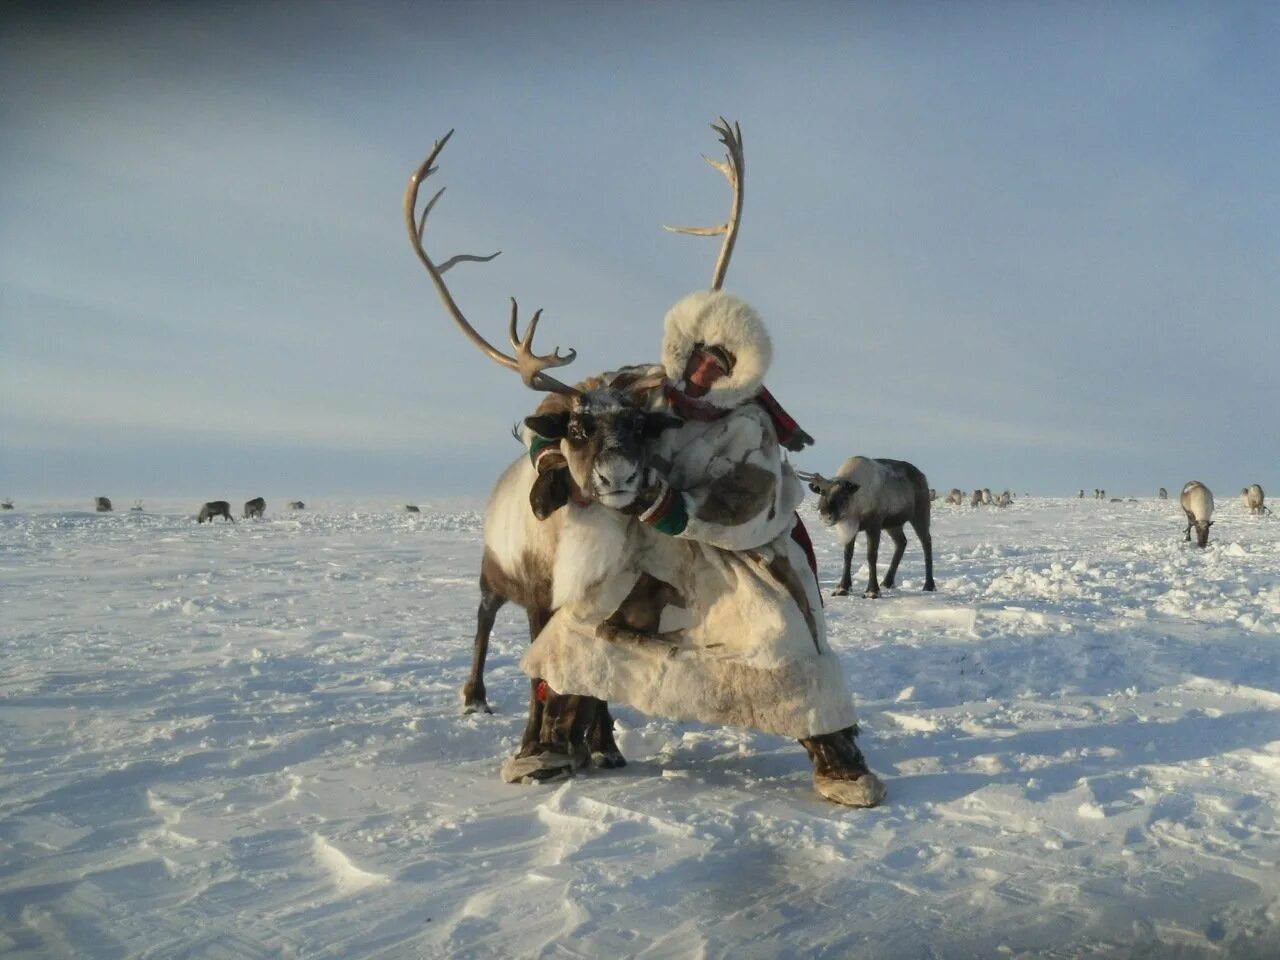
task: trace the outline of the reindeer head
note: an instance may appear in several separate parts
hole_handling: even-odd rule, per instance
[[[628,507],[648,481],[646,477],[651,443],[663,430],[681,424],[680,419],[645,408],[645,392],[626,386],[592,386],[589,380],[581,393],[569,399],[565,409],[542,413],[526,418],[524,425],[546,439],[558,439],[579,497],[616,509]]]
[[[797,476],[808,485],[810,490],[819,496],[817,508],[820,517],[827,526],[833,526],[843,519],[850,501],[860,486],[845,478],[828,479],[819,474],[798,472]]]

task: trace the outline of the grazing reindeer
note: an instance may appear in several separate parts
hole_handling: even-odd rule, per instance
[[[95,506],[96,512],[113,512],[113,508],[111,500],[107,497],[100,496],[95,498]]]
[[[898,567],[906,546],[903,524],[910,523],[924,550],[926,574],[923,590],[935,591],[930,525],[930,507],[926,477],[915,466],[905,461],[853,457],[844,462],[834,478],[829,480],[818,474],[797,473],[819,497],[818,512],[824,523],[835,527],[845,545],[842,577],[832,596],[848,595],[851,585],[851,561],[857,533],[866,530],[869,577],[864,597],[878,598],[881,584],[877,580],[877,557],[881,530],[887,531],[896,548],[882,585],[887,588],[893,587]]]
[[[1160,487],[1157,495],[1159,500],[1168,500],[1168,492],[1166,488]]]
[[[410,504],[404,506],[405,512],[417,514],[421,512],[419,506]]]
[[[1208,544],[1209,528],[1215,522],[1210,519],[1214,509],[1214,500],[1211,492],[1202,482],[1192,480],[1188,482],[1182,490],[1180,499],[1181,505],[1188,522],[1185,539],[1188,543],[1191,538],[1190,533],[1193,525],[1197,533],[1197,545],[1202,548]]]
[[[227,501],[211,501],[204,504],[199,512],[198,519],[198,523],[202,523],[207,520],[211,523],[214,518],[221,515],[226,521],[235,522],[231,514],[230,506]]]
[[[945,501],[948,504],[959,506],[963,505],[963,492],[957,488],[952,488],[948,494]]]
[[[261,518],[265,511],[265,501],[263,497],[258,497],[245,502],[243,512],[243,518],[247,519],[252,518]]]
[[[294,510],[301,510],[305,508],[305,503],[299,499],[295,501],[290,501],[288,505],[289,509]]]
[[[637,497],[647,473],[648,442],[679,419],[643,410],[639,400],[662,379],[649,368],[633,368],[568,387],[544,371],[573,362],[577,352],[536,354],[531,346],[542,311],[535,312],[523,337],[518,336],[518,304],[513,300],[508,334],[515,356],[497,350],[475,330],[455,303],[442,277],[446,271],[461,261],[485,262],[497,256],[457,255],[437,266],[423,249],[427,217],[443,191],[437,192],[418,215],[418,190],[453,131],[449,131],[411,178],[403,207],[413,249],[430,276],[444,306],[463,333],[492,360],[519,373],[526,386],[552,395],[525,424],[537,437],[558,440],[568,468],[568,502],[560,510],[551,490],[535,483],[539,476],[528,455],[520,457],[500,476],[486,508],[479,606],[471,675],[463,688],[464,711],[489,710],[482,676],[489,638],[497,612],[510,600],[525,608],[532,638],[536,638],[557,608],[605,579],[633,547],[639,524],[621,511]],[[584,763],[586,751],[603,768],[626,765],[612,735],[613,721],[604,702],[590,697],[557,695],[536,678],[532,680],[529,717],[518,756],[503,767],[506,779],[553,779]],[[735,236],[741,193],[733,174],[725,172],[735,184],[735,212],[716,268],[721,282]],[[741,143],[726,127],[721,131],[736,171],[741,167]],[[548,748],[564,751],[564,763],[547,763]],[[627,624],[640,630],[657,624]]]
[[[1246,505],[1249,509],[1251,515],[1262,516],[1271,511],[1265,506],[1265,495],[1263,489],[1260,485],[1255,483],[1246,489]]]
[[[0,509],[5,510],[14,510],[14,504],[11,498],[6,498],[2,501],[0,501]]]

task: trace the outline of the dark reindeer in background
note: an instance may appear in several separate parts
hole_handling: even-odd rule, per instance
[[[258,497],[245,502],[243,510],[243,518],[247,519],[252,518],[261,518],[265,511],[265,501],[263,497]]]
[[[108,497],[100,496],[95,498],[95,508],[96,512],[113,512],[113,506],[111,501]]]
[[[797,473],[819,497],[818,512],[825,525],[836,527],[844,548],[842,577],[832,596],[846,596],[851,590],[851,561],[857,533],[865,530],[867,537],[868,583],[863,595],[868,598],[878,598],[881,585],[892,589],[906,544],[903,525],[910,524],[920,540],[925,558],[925,591],[935,591],[930,524],[930,502],[926,476],[913,465],[905,461],[854,457],[844,462],[833,480],[814,473]],[[888,571],[882,582],[877,581],[877,563],[880,534],[884,529],[896,545]]]
[[[611,377],[592,377],[573,387],[554,379],[544,371],[573,362],[577,352],[536,354],[531,345],[542,311],[535,312],[523,337],[518,334],[518,305],[513,297],[508,333],[514,356],[502,352],[485,340],[463,316],[443,280],[444,273],[461,261],[486,262],[497,256],[457,255],[437,266],[423,249],[427,217],[444,190],[437,192],[418,215],[418,191],[453,131],[449,131],[411,178],[404,200],[404,214],[414,251],[428,272],[445,307],[467,338],[492,360],[516,372],[530,389],[551,394],[525,424],[541,437],[559,440],[568,465],[568,490],[536,483],[540,477],[528,456],[523,454],[505,470],[495,485],[486,510],[478,612],[471,673],[462,691],[465,712],[490,712],[483,677],[489,639],[497,613],[509,601],[525,609],[532,641],[555,613],[555,562],[566,526],[590,511],[595,522],[623,527],[634,522],[619,510],[634,500],[646,473],[649,440],[679,422],[665,414],[647,412],[640,405],[647,392],[659,383],[647,368],[626,369]],[[620,767],[626,763],[613,738],[613,720],[605,703],[594,698],[548,693],[537,678],[531,681],[530,709],[519,756],[532,755],[548,744],[562,744],[581,766],[587,753],[599,767]],[[725,174],[735,191],[731,219],[717,228],[669,228],[694,235],[725,235],[712,283],[719,290],[732,252],[742,200],[740,132],[723,122],[717,129],[730,154],[725,164],[707,159]],[[657,624],[635,623],[630,627],[653,630]],[[554,776],[558,771],[539,771],[530,777]]]
[[[226,521],[235,522],[232,516],[229,502],[225,501],[211,501],[204,504],[198,514],[198,523],[204,523],[207,519],[211,524],[214,517],[222,516]]]

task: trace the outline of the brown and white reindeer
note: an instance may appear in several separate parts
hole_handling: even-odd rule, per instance
[[[1265,492],[1259,484],[1255,483],[1246,488],[1245,494],[1246,505],[1249,510],[1251,515],[1258,516],[1263,516],[1271,511],[1265,505]]]
[[[1180,496],[1180,503],[1187,521],[1185,533],[1185,541],[1190,543],[1192,527],[1196,530],[1198,547],[1203,548],[1207,546],[1209,535],[1209,528],[1215,523],[1211,518],[1214,511],[1214,499],[1210,490],[1200,481],[1192,480],[1185,484]]]
[[[542,474],[563,484],[542,483],[533,459],[522,455],[502,473],[491,494],[485,516],[479,606],[471,672],[462,692],[465,712],[490,711],[483,676],[490,634],[498,611],[510,600],[526,610],[532,640],[561,603],[574,598],[613,572],[612,568],[631,551],[640,532],[634,519],[621,511],[634,499],[646,475],[649,440],[679,420],[644,408],[647,393],[661,381],[661,372],[638,367],[590,378],[573,387],[560,382],[544,371],[573,362],[575,351],[537,355],[531,345],[542,311],[535,312],[523,337],[518,336],[518,305],[513,298],[509,330],[514,357],[495,348],[468,323],[449,291],[442,275],[460,261],[488,261],[497,256],[458,255],[437,266],[423,248],[427,217],[443,191],[437,192],[418,213],[418,191],[453,131],[449,131],[411,178],[403,206],[412,244],[446,308],[464,334],[491,359],[519,373],[526,386],[552,395],[525,424],[537,437],[557,440],[568,473]],[[593,698],[556,695],[536,678],[532,679],[529,716],[518,759],[549,744],[565,746],[565,770],[539,760],[520,775],[548,780],[584,763],[588,751],[599,766],[616,767],[626,764],[611,735],[613,722],[604,703]],[[644,612],[653,605],[630,604],[639,613],[626,624],[633,629],[652,632],[658,625],[645,622]],[[722,278],[735,229],[728,232],[717,271]],[[738,140],[725,130],[731,156],[741,157]]]
[[[504,474],[486,516],[485,579],[497,567],[513,582],[495,585],[509,594],[529,588],[530,613],[553,611],[522,665],[537,687],[542,676],[555,688],[583,694],[533,696],[522,751],[502,768],[507,781],[552,780],[587,762],[590,735],[607,733],[603,700],[616,697],[649,714],[745,726],[801,740],[814,765],[814,788],[832,802],[871,807],[884,798],[883,784],[871,773],[856,743],[856,717],[837,657],[827,643],[816,579],[806,575],[806,537],[797,536],[801,486],[781,457],[781,444],[811,442],[762,387],[771,351],[762,323],[750,307],[720,291],[741,210],[741,153],[739,132],[724,122],[717,128],[731,155],[721,168],[734,188],[734,213],[724,225],[681,232],[725,236],[711,291],[687,296],[667,314],[662,366],[631,369],[571,388],[547,378],[542,369],[570,362],[574,355],[537,357],[530,348],[534,323],[523,340],[518,337],[514,302],[510,338],[521,360],[497,352],[463,320],[433,263],[422,248],[425,220],[439,193],[417,218],[417,192],[443,142],[410,181],[405,218],[417,253],[458,325],[491,358],[520,371],[527,385],[555,393],[526,424],[526,430],[553,441],[570,502],[557,512],[554,484],[523,458]],[[599,435],[593,399],[599,389],[623,393],[610,399],[632,418],[631,438],[641,437],[633,457],[607,456],[611,442],[625,452],[617,427]],[[671,397],[670,390],[720,411],[714,418],[693,416]],[[631,392],[651,372],[669,381],[643,390],[653,408],[638,404]],[[650,419],[668,404],[682,411],[676,431]],[[736,465],[729,475],[707,469],[718,456]],[[722,380],[712,384],[706,354],[722,365]],[[562,522],[553,542],[543,536],[548,523]],[[668,630],[662,614],[674,609],[677,614]],[[548,518],[531,531],[534,514]]]
[[[902,527],[909,523],[920,540],[925,559],[924,591],[935,591],[927,479],[920,470],[908,462],[888,459],[853,457],[843,463],[832,480],[815,473],[798,474],[819,497],[818,514],[825,524],[836,528],[844,547],[842,576],[832,596],[846,596],[851,590],[851,563],[857,532],[866,531],[869,578],[863,597],[878,598],[881,586],[892,588],[907,543]],[[894,553],[883,581],[877,581],[877,564],[880,535],[883,529],[895,543]]]

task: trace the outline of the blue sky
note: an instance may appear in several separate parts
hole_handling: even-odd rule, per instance
[[[492,339],[503,337],[509,296],[545,312],[539,343],[577,347],[576,374],[658,357],[663,312],[681,295],[708,284],[718,244],[662,232],[661,223],[717,222],[729,205],[725,182],[697,158],[718,148],[707,124],[721,114],[742,123],[748,175],[742,232],[726,286],[758,307],[776,339],[770,388],[820,442],[800,465],[829,470],[854,453],[912,459],[937,485],[1065,494],[1079,487],[1140,496],[1199,477],[1224,496],[1253,481],[1279,492],[1280,268],[1280,10],[1268,4],[822,4],[225,3],[10,8],[0,45],[0,496],[213,496],[480,493],[517,452],[508,430],[538,400],[512,375],[485,359],[452,328],[405,239],[399,206],[407,177],[438,136],[456,127],[435,179],[449,187],[428,235],[432,254],[504,251],[492,264],[459,266],[448,278],[469,319]]]

